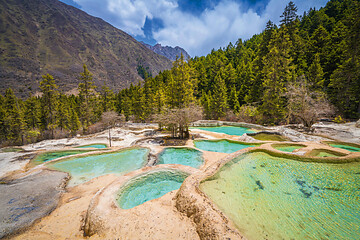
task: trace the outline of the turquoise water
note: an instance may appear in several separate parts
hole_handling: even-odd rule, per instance
[[[245,133],[253,133],[256,131],[249,130],[249,128],[240,127],[230,126],[222,126],[218,127],[194,127],[194,129],[206,130],[207,131],[219,133],[224,133],[230,135],[235,135],[240,136],[244,134]]]
[[[107,145],[105,144],[89,144],[91,145],[86,145],[75,147],[78,148],[95,148],[100,149],[107,148]]]
[[[140,148],[133,148],[111,153],[91,155],[77,158],[73,157],[55,162],[48,163],[49,168],[61,171],[71,173],[71,178],[69,182],[69,186],[77,185],[88,181],[96,177],[112,173],[121,175],[141,168],[145,165],[147,161],[148,149]]]
[[[360,152],[360,148],[348,145],[342,144],[333,144],[329,143],[328,145],[330,145],[332,147],[339,148],[347,150],[351,152]]]
[[[157,164],[180,164],[193,167],[198,168],[202,165],[204,161],[202,157],[202,153],[199,151],[194,149],[188,148],[167,148],[159,154],[159,163]]]
[[[137,206],[142,204],[150,200],[158,198],[173,190],[179,189],[182,183],[188,175],[183,172],[171,170],[162,170],[160,171],[156,171],[146,174],[131,180],[122,187],[118,193],[117,199],[116,199],[119,205],[122,209],[130,209]]]
[[[292,152],[297,149],[303,148],[305,146],[295,145],[273,145],[274,148],[281,151],[286,152]]]
[[[219,172],[209,179],[200,184],[200,189],[206,193],[212,200],[234,223],[239,230],[249,239],[359,239],[360,225],[360,163],[334,164],[303,162],[277,157],[261,152],[241,155],[222,167]]]
[[[67,151],[54,151],[42,153],[36,156],[31,162],[32,165],[38,165],[43,163],[49,161],[62,157],[89,152],[88,150],[71,150]]]
[[[255,145],[244,144],[237,142],[225,140],[195,140],[194,143],[195,147],[202,150],[207,151],[217,152],[226,153],[232,153],[240,150],[245,148],[257,146]]]

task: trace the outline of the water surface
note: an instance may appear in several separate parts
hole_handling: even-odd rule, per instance
[[[117,201],[119,205],[122,209],[129,209],[142,204],[150,200],[158,198],[173,190],[179,189],[182,183],[188,175],[184,172],[171,170],[162,170],[160,171],[155,171],[141,176],[131,180],[122,187],[118,193]]]
[[[224,133],[230,135],[235,135],[240,136],[244,134],[245,133],[253,133],[256,131],[251,130],[248,128],[232,126],[221,126],[219,127],[193,127],[194,129],[198,129],[213,132],[220,133]]]
[[[62,157],[89,152],[89,150],[69,150],[67,151],[54,151],[46,152],[39,154],[32,160],[31,164],[34,165],[38,165],[43,163],[49,161]]]
[[[53,169],[61,171],[71,173],[71,178],[69,182],[69,186],[77,185],[88,181],[96,177],[112,173],[122,175],[137,169],[144,167],[147,161],[147,157],[149,150],[142,148],[135,148],[131,149],[127,149],[115,152],[85,156],[76,158],[74,157],[54,162],[49,163],[48,166]]]
[[[107,145],[105,144],[92,144],[88,145],[78,146],[75,148],[95,148],[100,149],[107,148]]]
[[[344,144],[334,144],[336,143],[332,144],[330,143],[327,145],[330,145],[332,147],[339,148],[347,150],[351,152],[360,152],[360,147],[357,147]]]
[[[304,147],[306,146],[300,145],[290,145],[292,144],[286,145],[287,144],[282,145],[278,145],[274,144],[273,146],[272,144],[272,147],[278,150],[285,152],[292,152],[297,149],[299,149]]]
[[[194,149],[188,148],[166,148],[164,151],[159,154],[159,163],[157,164],[179,164],[194,167],[194,168],[198,168],[202,165],[204,161],[202,157],[202,153],[199,151]]]
[[[201,183],[200,187],[212,200],[235,224],[238,229],[249,239],[359,239],[360,225],[360,163],[334,164],[303,162],[277,157],[261,152],[242,155],[225,165],[212,178]]]
[[[226,153],[231,153],[250,147],[258,146],[257,145],[245,144],[239,142],[226,140],[195,140],[194,143],[195,147],[202,150],[207,151],[217,152]]]

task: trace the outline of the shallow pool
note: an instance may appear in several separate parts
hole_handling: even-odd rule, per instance
[[[157,164],[179,164],[189,166],[196,168],[198,168],[203,164],[204,160],[202,157],[202,153],[199,151],[194,149],[188,148],[167,148],[159,154],[159,163]]]
[[[272,146],[272,147],[280,151],[287,152],[292,152],[297,149],[299,149],[305,147],[304,145],[294,145],[290,144],[286,145],[288,144],[280,145],[275,144],[273,145]]]
[[[358,239],[360,230],[360,163],[334,164],[303,162],[277,157],[261,152],[241,155],[222,167],[219,172],[209,179],[200,184],[200,189],[206,193],[212,200],[234,223],[239,230],[249,239]]]
[[[193,129],[198,129],[213,132],[220,133],[224,133],[230,135],[235,135],[240,136],[244,134],[245,133],[254,133],[255,131],[249,129],[249,128],[230,126],[221,126],[219,127],[193,127]]]
[[[119,205],[123,209],[129,209],[135,207],[144,203],[150,200],[158,198],[162,196],[171,191],[179,189],[182,183],[188,175],[184,172],[172,170],[158,170],[135,178],[126,183],[119,191],[116,199]]]
[[[351,152],[360,152],[360,147],[350,146],[352,145],[341,144],[333,143],[335,144],[329,143],[327,144],[332,147],[339,148],[347,150]]]
[[[107,148],[107,145],[105,144],[92,144],[88,145],[78,146],[75,148],[95,148],[100,149]]]
[[[287,138],[280,135],[275,134],[259,133],[254,135],[249,135],[252,137],[257,140],[264,141],[288,141],[288,139]]]
[[[325,149],[314,149],[310,151],[308,155],[310,156],[319,157],[339,157],[344,156],[347,154],[340,153],[333,151]]]
[[[62,157],[89,152],[89,150],[70,150],[66,151],[54,151],[42,153],[36,156],[31,162],[32,165],[38,165],[43,163],[49,161]]]
[[[130,149],[127,149],[115,152],[100,154],[84,156],[85,157],[74,157],[54,162],[48,163],[49,168],[61,171],[71,173],[71,178],[69,182],[69,186],[77,185],[88,181],[96,177],[112,173],[120,175],[125,174],[134,170],[142,168],[146,163],[149,150],[142,148],[134,148]]]
[[[225,140],[195,140],[194,143],[195,147],[202,150],[207,151],[217,152],[226,153],[232,153],[248,147],[254,147],[258,145],[245,144],[240,142]]]

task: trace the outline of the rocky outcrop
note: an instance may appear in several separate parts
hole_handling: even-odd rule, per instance
[[[162,46],[161,44],[157,44],[153,46],[150,45],[142,42],[146,47],[158,54],[164,56],[170,60],[173,61],[175,61],[178,56],[179,58],[182,53],[183,55],[185,60],[191,58],[189,54],[182,48],[178,46],[174,47],[166,46]]]
[[[8,182],[1,182],[0,187],[0,238],[10,235],[17,232],[23,228],[30,226],[35,221],[47,215],[55,209],[58,203],[61,194],[65,186],[68,177],[68,173],[46,170],[42,170],[19,179]]]
[[[360,128],[360,118],[355,124],[356,127],[359,128]]]

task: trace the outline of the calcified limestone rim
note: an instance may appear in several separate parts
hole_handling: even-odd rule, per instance
[[[293,153],[286,153],[272,148],[271,143],[256,147],[244,149],[229,155],[208,167],[203,171],[189,176],[184,182],[177,193],[176,200],[176,207],[180,212],[184,213],[196,223],[197,232],[202,239],[245,239],[228,217],[208,198],[206,194],[201,191],[199,187],[201,182],[205,181],[210,178],[220,170],[222,166],[223,166],[231,160],[245,153],[256,152],[264,152],[278,157],[282,157],[296,161],[340,164],[354,162],[360,162],[360,153],[352,153],[345,156],[337,157],[322,157],[300,156]],[[302,149],[302,151],[306,150],[306,153],[312,150],[317,149],[333,150],[333,148],[325,146],[319,143],[304,143],[306,142],[297,144],[306,146]],[[337,153],[344,154],[348,153],[348,151],[341,151],[340,149]],[[291,142],[287,142],[287,144],[292,144]]]
[[[149,167],[145,167],[127,174],[119,177],[107,186],[96,193],[91,202],[87,211],[84,226],[84,236],[91,236],[96,234],[105,236],[107,232],[117,232],[117,219],[121,218],[122,214],[127,212],[131,209],[121,209],[116,201],[116,195],[122,187],[137,178],[148,174],[165,170],[170,171],[180,171],[191,175],[201,171],[199,170],[188,166],[173,164],[165,164]],[[149,201],[150,202],[159,200],[157,198]]]

